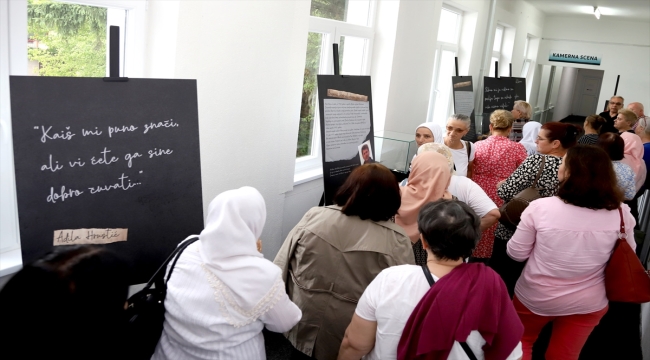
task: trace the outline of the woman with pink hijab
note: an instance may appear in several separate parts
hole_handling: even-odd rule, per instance
[[[647,170],[643,159],[644,151],[643,143],[638,135],[628,132],[623,132],[619,135],[623,138],[625,144],[624,151],[624,159],[621,161],[631,167],[635,174],[635,184],[637,192],[642,187],[645,181]]]
[[[417,219],[420,209],[426,204],[441,199],[452,199],[452,195],[447,190],[449,186],[451,178],[451,172],[446,158],[442,155],[436,152],[424,152],[417,156],[413,162],[407,185],[401,188],[401,205],[395,218],[395,222],[405,230],[412,243],[416,264],[421,265],[426,263],[427,257],[426,251],[422,248],[422,244],[419,238],[419,233],[417,225]]]

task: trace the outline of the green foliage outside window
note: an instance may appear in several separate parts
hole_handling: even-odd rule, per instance
[[[299,129],[296,157],[305,156],[311,154],[311,146],[313,131],[313,124],[315,111],[317,88],[317,75],[319,70],[322,41],[323,34],[309,32],[308,37],[307,52],[306,57]],[[346,11],[348,0],[311,0],[311,16],[326,18],[341,21],[345,21]],[[340,51],[339,58],[342,58],[342,51]]]
[[[106,35],[107,9],[96,7],[56,2],[48,0],[28,0],[28,27],[29,39],[38,47],[29,47],[28,52],[28,58],[39,62],[39,75],[48,76],[89,77],[103,77],[106,73]]]

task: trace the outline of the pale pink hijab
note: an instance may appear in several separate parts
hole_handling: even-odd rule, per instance
[[[635,174],[635,180],[636,190],[638,191],[645,182],[647,170],[643,159],[644,151],[643,143],[638,135],[630,133],[626,131],[619,135],[624,139],[624,157],[621,161],[631,167]]]
[[[413,243],[417,242],[419,235],[417,220],[418,214],[421,208],[427,203],[441,199],[452,199],[451,195],[447,190],[449,186],[451,178],[451,174],[447,159],[439,153],[426,151],[418,155],[412,164],[412,169],[408,179],[408,185],[401,188],[401,205],[395,218],[395,222],[399,225],[404,228],[407,234]]]

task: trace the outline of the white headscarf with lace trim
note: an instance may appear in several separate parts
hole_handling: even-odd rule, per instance
[[[257,251],[256,242],[262,232],[266,218],[265,202],[261,194],[253,187],[243,187],[221,193],[210,203],[205,228],[200,235],[200,251],[202,266],[215,293],[215,300],[220,304],[226,318],[233,326],[238,327],[250,324],[275,305],[284,293],[284,288],[280,268],[265,258]]]

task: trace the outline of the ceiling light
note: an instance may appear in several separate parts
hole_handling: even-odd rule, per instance
[[[594,16],[598,19],[600,19],[601,13],[599,8],[598,7],[594,7],[594,13],[593,11]]]

